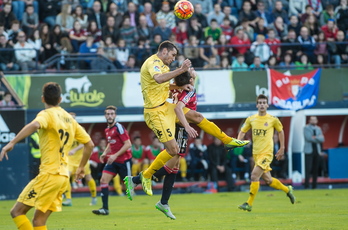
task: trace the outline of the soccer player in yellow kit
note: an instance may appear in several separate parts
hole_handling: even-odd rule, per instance
[[[175,59],[178,53],[178,49],[174,44],[169,41],[165,41],[160,44],[157,53],[148,58],[143,64],[141,68],[141,84],[144,103],[144,118],[148,127],[153,130],[160,141],[164,144],[165,148],[156,158],[147,170],[140,174],[143,189],[147,195],[152,195],[151,180],[152,175],[158,170],[163,167],[165,163],[180,151],[175,139],[175,129],[176,113],[173,111],[176,105],[168,102],[169,90],[179,89],[179,88],[190,91],[193,87],[189,84],[179,87],[170,84],[169,81],[179,75],[187,71],[191,65],[191,61],[187,59],[183,62],[182,66],[174,71],[170,71],[169,66]],[[250,141],[240,141],[228,136],[224,133],[213,123],[204,118],[197,112],[184,107],[185,118],[190,122],[196,123],[202,130],[222,140],[227,148],[232,148],[246,145]],[[198,134],[192,127],[189,133],[197,136]]]
[[[79,143],[78,141],[74,140],[72,147],[68,154],[68,160],[69,158],[68,165],[69,173],[70,177],[74,178],[77,169],[83,153],[83,147],[84,145]],[[88,161],[84,168],[85,176],[85,180],[89,188],[91,196],[91,201],[90,205],[96,205],[97,201],[97,196],[96,198],[97,192],[96,183],[92,176],[91,175],[91,171],[89,162]],[[69,182],[67,191],[64,194],[66,198],[66,199],[63,203],[62,202],[63,206],[72,206],[71,195],[71,185]],[[72,112],[68,113],[75,119],[76,118],[76,114]]]
[[[251,212],[254,199],[259,189],[260,184],[259,180],[262,177],[266,184],[273,188],[284,191],[289,198],[292,204],[294,205],[295,199],[292,186],[286,186],[277,179],[271,176],[271,169],[270,165],[273,159],[273,139],[274,129],[278,132],[280,144],[280,148],[276,154],[276,159],[279,160],[284,154],[285,145],[284,142],[284,134],[283,127],[278,118],[267,113],[268,103],[268,98],[264,95],[260,94],[256,100],[256,106],[258,110],[257,114],[248,117],[242,127],[237,138],[243,138],[248,130],[252,129],[253,156],[255,164],[251,174],[251,181],[249,198],[246,202],[239,206],[239,209],[245,210]]]
[[[49,82],[44,85],[42,91],[42,101],[45,105],[45,110],[42,110],[31,123],[27,124],[2,150],[0,154],[0,162],[5,157],[8,159],[7,153],[13,149],[15,144],[38,130],[40,142],[41,158],[40,172],[38,176],[31,180],[19,196],[10,213],[18,229],[23,230],[43,230],[47,229],[46,222],[52,212],[61,211],[62,203],[62,194],[66,191],[69,181],[68,163],[67,154],[70,149],[74,139],[84,144],[84,150],[83,155],[76,173],[77,180],[83,178],[84,174],[84,167],[88,160],[93,149],[93,143],[90,137],[82,127],[63,109],[58,105],[61,101],[61,89],[58,83]],[[35,211],[32,225],[25,214],[33,207],[35,207]]]

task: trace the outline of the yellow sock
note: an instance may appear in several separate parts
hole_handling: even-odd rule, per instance
[[[18,216],[13,218],[13,222],[14,221],[16,225],[19,230],[33,230],[33,227],[29,219],[28,219],[26,215],[20,215]]]
[[[88,185],[91,195],[91,197],[96,197],[97,193],[97,189],[96,184],[94,179],[92,178],[89,182],[88,180]]]
[[[141,167],[140,163],[135,163],[137,164],[133,164],[132,167],[132,176],[134,176],[138,175],[138,174],[140,171],[140,165]]]
[[[272,182],[269,186],[278,190],[281,190],[285,192],[286,193],[290,192],[289,191],[289,188],[283,184],[277,179],[273,177],[272,178]]]
[[[120,195],[124,192],[122,192],[122,187],[120,181],[120,176],[118,174],[114,177],[113,181],[114,185],[114,188],[118,195]]]
[[[227,144],[232,141],[232,137],[227,136],[215,123],[211,122],[205,118],[197,125],[197,126],[207,133],[213,136],[218,138],[220,140],[225,144]]]
[[[159,153],[155,159],[151,164],[148,169],[144,172],[143,173],[144,178],[151,178],[154,173],[165,165],[165,163],[171,159],[173,157],[165,150],[163,150],[163,151]]]
[[[68,183],[68,186],[66,192],[64,193],[66,198],[67,199],[71,199],[71,183]]]
[[[140,171],[145,171],[149,168],[149,164],[147,163],[143,163],[142,166],[142,170]]]
[[[260,183],[259,181],[255,182],[251,182],[250,189],[249,197],[247,202],[251,207],[252,205],[256,195],[257,194],[259,189]]]
[[[40,226],[34,227],[34,230],[47,230],[47,226],[46,225],[44,226]]]
[[[180,167],[181,176],[182,178],[186,178],[187,174],[187,163],[184,157],[180,157],[180,165],[179,169]]]

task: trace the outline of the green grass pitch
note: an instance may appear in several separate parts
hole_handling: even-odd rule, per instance
[[[177,219],[172,221],[155,208],[155,203],[160,199],[160,195],[148,196],[142,195],[136,196],[132,202],[125,197],[109,196],[110,216],[96,216],[90,211],[101,207],[101,200],[99,196],[97,206],[89,206],[90,198],[73,198],[73,207],[64,207],[62,212],[51,214],[47,224],[49,230],[76,230],[137,229],[164,229],[169,230],[194,229],[221,229],[243,229],[289,229],[294,230],[305,229],[322,230],[337,229],[348,229],[348,189],[295,190],[293,190],[297,200],[293,206],[284,193],[276,190],[262,191],[258,193],[254,203],[252,212],[246,212],[238,209],[237,206],[245,202],[248,196],[248,192],[238,192],[207,194],[173,194],[170,201],[171,210]],[[8,213],[15,201],[0,201],[0,229],[17,229]],[[31,219],[33,215],[32,209],[27,216]]]

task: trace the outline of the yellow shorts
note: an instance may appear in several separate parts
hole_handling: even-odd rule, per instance
[[[192,109],[190,109],[186,107],[183,108],[183,113],[185,114],[191,110]],[[177,116],[175,122],[178,123],[179,123],[179,120]]]
[[[268,172],[272,170],[272,167],[271,169],[270,165],[273,159],[273,154],[253,154],[253,156],[255,163],[255,167],[257,166],[261,167],[264,171],[264,172]]]
[[[148,127],[153,130],[153,131],[158,138],[160,142],[164,143],[169,141],[175,138],[175,125],[176,115],[174,109],[176,105],[168,102],[165,102],[165,104],[156,108],[150,109],[144,109],[144,119]]]
[[[78,166],[79,165],[75,166],[77,165],[68,165],[68,169],[72,176],[73,175],[76,173]],[[88,161],[84,168],[85,175],[90,175],[91,173],[90,165]]]
[[[67,176],[60,175],[56,175],[45,173],[39,173],[39,175],[29,182],[29,183],[23,190],[19,196],[17,201],[41,211],[45,213],[48,210],[55,212],[58,212],[62,210],[62,194],[67,190],[69,179]]]

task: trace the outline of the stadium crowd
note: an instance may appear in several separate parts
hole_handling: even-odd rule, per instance
[[[315,67],[327,67],[331,64],[337,67],[348,62],[347,49],[348,11],[347,0],[232,0],[191,0],[195,11],[192,19],[181,21],[175,17],[173,10],[176,0],[62,0],[0,0],[0,71],[16,71],[41,70],[49,68],[57,68],[57,65],[44,62],[56,54],[61,54],[58,65],[63,69],[98,69],[110,70],[139,68],[143,61],[157,50],[158,45],[164,40],[174,41],[182,51],[172,67],[178,66],[185,58],[189,58],[195,67],[214,69],[231,68],[236,71],[257,70],[268,68],[301,69],[310,69]],[[80,56],[79,64],[66,58],[68,54]],[[84,55],[96,55],[106,57],[102,59],[94,58],[82,61]]]

